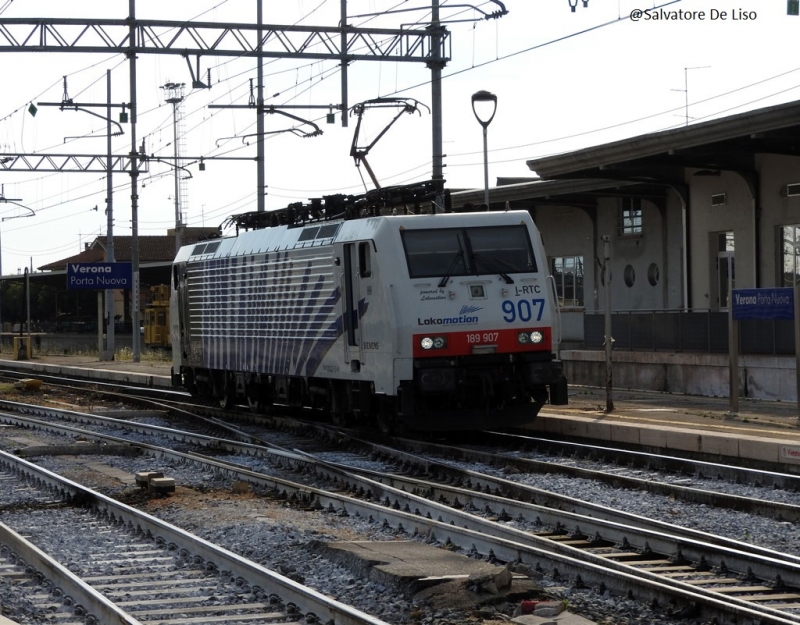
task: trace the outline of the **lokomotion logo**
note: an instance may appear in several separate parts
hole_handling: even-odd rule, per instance
[[[482,307],[463,305],[458,316],[437,318],[431,317],[424,319],[418,318],[418,325],[422,326],[439,325],[456,325],[475,324],[479,322],[479,316],[471,315],[483,309]]]

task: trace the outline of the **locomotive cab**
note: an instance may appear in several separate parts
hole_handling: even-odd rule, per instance
[[[402,382],[397,394],[402,397],[400,416],[410,425],[435,422],[443,429],[514,426],[529,421],[548,399],[553,403],[564,403],[566,382],[561,365],[554,354],[558,339],[557,313],[551,283],[541,269],[546,266],[537,232],[527,212],[464,214],[460,219],[442,223],[436,215],[402,228],[400,233],[408,280],[408,305],[401,316],[410,320],[408,327],[413,366],[413,378]]]

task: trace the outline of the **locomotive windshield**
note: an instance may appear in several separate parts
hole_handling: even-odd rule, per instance
[[[508,226],[474,227],[439,229],[405,230],[401,232],[410,278],[448,277],[493,274],[500,275],[508,282],[513,282],[509,274],[536,272],[537,268],[530,241],[527,228],[523,224]]]

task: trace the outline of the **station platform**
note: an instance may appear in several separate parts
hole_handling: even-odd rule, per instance
[[[99,361],[97,356],[73,356],[47,355],[35,356],[28,360],[16,360],[5,354],[0,354],[0,371],[4,368],[43,374],[62,375],[78,378],[97,378],[110,382],[128,383],[146,386],[169,388],[171,384],[171,362],[150,360],[139,362],[127,360]]]
[[[800,421],[797,403],[740,398],[738,410],[733,414],[729,398],[686,395],[619,389],[611,389],[613,410],[607,411],[609,392],[601,388],[571,386],[568,406],[545,406],[529,429],[533,435],[552,437],[566,436],[624,444],[638,444],[657,449],[716,454],[722,459],[746,459],[786,465],[790,472],[800,472]],[[99,361],[97,356],[40,355],[27,360],[14,360],[0,353],[0,370],[4,368],[30,371],[31,375],[42,374],[67,375],[77,378],[98,378],[111,382],[128,383],[152,387],[169,388],[171,383],[171,361]]]
[[[566,436],[615,444],[641,445],[655,450],[715,455],[723,462],[747,461],[751,464],[778,465],[787,473],[800,473],[800,422],[797,403],[756,400],[740,398],[737,412],[732,412],[729,398],[691,396],[641,391],[612,390],[613,410],[607,411],[607,390],[590,387],[572,387],[569,397],[570,404],[566,406],[545,406],[529,429],[543,436],[557,438]]]

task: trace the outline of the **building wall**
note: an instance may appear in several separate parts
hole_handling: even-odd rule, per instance
[[[603,263],[605,253],[603,237],[608,236],[610,240],[611,300],[611,310],[651,309],[664,307],[666,299],[663,286],[664,272],[669,270],[669,262],[664,261],[663,229],[664,225],[660,210],[649,201],[642,201],[642,233],[628,235],[621,233],[620,222],[621,201],[617,198],[604,198],[599,200],[597,211],[598,229],[595,243],[585,245],[583,254],[587,258],[597,257]],[[587,289],[586,310],[592,312],[605,310],[605,290],[602,267],[596,262],[593,267],[591,293]]]
[[[614,388],[717,397],[730,397],[730,362],[727,354],[698,354],[663,352],[614,352],[612,360]],[[793,402],[797,401],[797,381],[795,373],[796,362],[794,357],[762,356],[740,356],[738,371],[740,396],[746,398]],[[560,354],[564,364],[565,374],[571,384],[597,386],[604,387],[607,381],[607,364],[602,351],[564,350]]]
[[[733,233],[735,272],[734,288],[770,287],[780,285],[782,266],[781,226],[800,226],[800,196],[785,197],[785,185],[800,182],[800,157],[766,154],[755,156],[755,173],[750,180],[737,172],[690,169],[685,171],[683,179],[688,190],[688,206],[677,189],[667,188],[661,210],[653,201],[642,200],[642,233],[627,236],[620,232],[621,199],[601,196],[594,211],[570,206],[539,206],[534,214],[549,258],[579,256],[584,260],[584,306],[562,310],[562,338],[566,346],[578,345],[584,339],[583,312],[603,312],[605,304],[602,279],[603,235],[610,236],[611,270],[611,307],[612,311],[681,309],[716,310],[725,309],[725,302],[720,302],[718,258],[721,234]],[[712,206],[712,195],[725,193],[725,204]],[[689,249],[687,265],[684,264],[684,247]],[[760,211],[758,229],[755,224],[757,207]],[[759,196],[759,203],[754,199],[752,185]]]
[[[800,225],[800,196],[784,197],[784,189],[787,184],[800,183],[800,159],[792,157],[773,155],[759,155],[756,162],[760,177],[760,191],[762,211],[761,220],[761,252],[759,261],[763,287],[780,286],[781,262],[781,226]]]
[[[755,250],[754,199],[747,183],[742,176],[731,172],[720,172],[719,176],[698,174],[698,170],[688,170],[686,176],[686,181],[689,186],[689,246],[691,257],[691,307],[695,309],[707,309],[716,310],[726,307],[724,302],[720,302],[717,274],[717,262],[718,258],[717,235],[727,232],[733,232],[735,265],[735,288],[755,288]],[[726,198],[725,205],[712,206],[712,195],[725,193]]]
[[[568,206],[555,206],[537,210],[535,220],[542,234],[548,258],[582,256],[584,260],[584,308],[567,308],[562,311],[562,336],[565,344],[579,343],[584,339],[582,315],[584,311],[597,312],[605,309],[601,263],[604,252],[603,234],[610,236],[611,272],[611,310],[623,310],[679,308],[684,306],[683,283],[683,205],[678,194],[668,190],[664,217],[656,204],[646,200],[642,202],[642,234],[624,235],[620,233],[620,201],[617,197],[600,199],[597,208],[597,230],[595,234],[590,213],[579,208]]]
[[[686,272],[684,264],[684,252],[688,239],[688,235],[685,231],[685,208],[684,203],[677,191],[673,189],[668,189],[666,203],[666,221],[667,271],[661,271],[660,277],[664,285],[666,309],[685,309],[688,305],[684,285]]]

